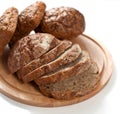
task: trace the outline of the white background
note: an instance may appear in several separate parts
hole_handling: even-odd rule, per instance
[[[111,79],[107,85],[103,90],[93,97],[88,100],[84,101],[84,102],[69,106],[62,107],[56,108],[47,108],[35,107],[19,103],[8,98],[0,93],[0,114],[52,114],[65,114],[63,113],[70,114],[120,114],[120,70],[119,72],[120,64],[120,35],[120,1],[118,0],[44,0],[44,1],[47,5],[47,9],[54,7],[61,6],[69,6],[73,7],[77,9],[84,14],[86,21],[86,29],[84,33],[92,37],[97,39],[103,43],[107,48],[110,52],[113,58],[114,62],[114,69],[113,74]],[[35,2],[35,0],[0,0],[0,15],[1,15],[3,11],[9,7],[13,6],[17,7],[20,11],[30,4]]]

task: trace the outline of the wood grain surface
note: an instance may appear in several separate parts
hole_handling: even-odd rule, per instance
[[[91,59],[93,59],[97,64],[99,68],[101,79],[97,85],[97,87],[90,93],[84,96],[69,100],[58,100],[51,98],[46,97],[42,95],[37,87],[34,83],[25,84],[18,79],[15,75],[10,74],[7,67],[7,58],[9,50],[10,49],[6,48],[4,53],[3,56],[0,57],[0,92],[12,99],[16,100],[16,101],[30,105],[44,107],[55,107],[69,105],[81,102],[89,98],[90,98],[96,94],[106,85],[110,78],[112,73],[113,67],[113,63],[112,58],[109,52],[105,47],[105,46],[94,39],[89,37],[89,36],[84,35],[80,35],[79,37],[74,39],[73,42],[75,43],[79,43],[82,49],[84,49],[88,51],[90,55]]]

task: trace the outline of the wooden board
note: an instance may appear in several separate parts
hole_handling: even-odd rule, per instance
[[[81,102],[93,96],[97,93],[106,85],[110,78],[112,73],[113,65],[112,59],[111,56],[108,51],[102,44],[91,38],[85,35],[81,35],[72,42],[76,42],[80,44],[81,48],[87,50],[89,53],[91,57],[97,64],[99,68],[100,74],[98,75],[101,75],[101,79],[99,83],[98,84],[97,88],[96,88],[90,93],[84,96],[80,97],[70,100],[58,100],[51,98],[46,97],[41,94],[39,90],[36,86],[32,86],[35,85],[31,83],[29,84],[25,84],[18,80],[16,76],[10,74],[7,67],[7,59],[8,51],[10,50],[6,49],[6,50],[2,57],[0,57],[0,92],[9,97],[19,102],[24,103],[30,105],[45,107],[53,107],[69,105]]]

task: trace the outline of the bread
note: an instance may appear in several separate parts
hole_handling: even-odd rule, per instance
[[[92,61],[90,67],[83,72],[82,72],[78,74],[76,73],[78,75],[74,75],[71,77],[67,77],[66,79],[62,80],[58,80],[55,82],[51,82],[43,84],[43,83],[39,85],[40,90],[45,96],[52,97],[56,99],[68,100],[71,99],[85,95],[92,91],[95,87],[96,88],[98,82],[100,78],[98,74],[98,69],[97,65],[93,62]],[[41,79],[40,82],[42,81]],[[42,78],[44,78],[43,76]],[[46,79],[47,81],[47,78]]]
[[[39,34],[35,34],[29,35],[19,40],[13,47],[10,51],[8,58],[8,67],[11,73],[13,73],[17,71],[24,66],[33,60],[38,58],[53,48],[57,46],[60,42],[59,40],[58,40],[53,36],[49,34],[45,33],[37,33]]]
[[[29,34],[32,30],[33,30],[40,24],[41,20],[43,17],[46,7],[45,3],[41,2],[37,2],[25,8],[20,14],[18,18],[18,22],[16,30],[9,44],[11,48],[13,45],[14,43],[15,45],[15,42]]]
[[[8,44],[12,37],[15,31],[17,25],[18,15],[18,10],[16,8],[12,7],[11,7],[7,9],[0,18],[0,55],[2,55],[4,49],[7,44]]]
[[[82,96],[87,94],[97,87],[97,85],[100,79],[99,70],[96,63],[90,58],[89,53],[81,49],[79,44],[75,44],[68,40],[63,40],[64,39],[68,39],[75,38],[83,32],[85,28],[85,21],[84,17],[80,12],[73,8],[68,7],[64,7],[54,8],[45,12],[46,7],[45,3],[41,2],[37,2],[29,6],[22,11],[18,17],[18,12],[16,8],[10,8],[6,10],[4,14],[0,18],[0,52],[1,54],[5,46],[9,43],[10,47],[8,58],[8,67],[11,73],[16,74],[23,82],[27,83],[33,81],[37,84],[40,90],[43,95],[57,99],[63,100],[67,100]],[[42,32],[44,33],[39,33],[28,35],[34,28],[36,32]],[[62,40],[57,40],[61,38]]]
[[[67,7],[60,7],[56,8],[53,8],[45,12],[45,14],[40,24],[35,30],[37,32],[44,32],[52,34],[58,38],[63,39],[69,39],[74,38],[83,33],[83,32],[85,28],[85,20],[83,14],[81,13],[77,10],[73,8]]]
[[[63,67],[63,68],[60,69],[56,71],[54,71],[47,75],[42,76],[42,77],[35,80],[35,82],[39,85],[53,83],[58,82],[56,81],[60,80],[58,81],[63,80],[65,79],[73,76],[83,72],[89,68],[91,63],[90,64],[90,59],[89,55],[86,51],[82,51],[82,53],[75,61],[68,65]]]
[[[43,66],[37,68],[28,74],[22,77],[23,81],[25,82],[29,82],[39,77],[41,77],[41,76],[57,70],[61,70],[59,69],[64,67],[64,66],[69,64],[76,60],[80,55],[81,53],[81,49],[79,45],[78,44],[74,44],[71,48],[64,52],[63,54],[53,61],[44,65],[41,65]]]
[[[24,77],[22,76],[26,75],[42,65],[46,64],[56,59],[57,58],[63,53],[67,50],[72,46],[72,42],[67,40],[63,40],[65,41],[61,41],[61,43],[59,45],[52,49],[48,52],[44,54],[39,58],[35,59],[26,65],[22,67],[18,72],[17,70],[17,74],[19,78]]]

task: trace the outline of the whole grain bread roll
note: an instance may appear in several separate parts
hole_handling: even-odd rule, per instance
[[[9,44],[11,48],[15,43],[15,42],[24,37],[27,35],[39,25],[43,17],[46,7],[45,3],[40,1],[36,2],[33,4],[27,7],[19,14],[18,18],[18,22],[16,30]]]
[[[35,30],[37,32],[46,32],[52,34],[58,38],[63,39],[69,39],[74,38],[81,34],[82,34],[85,29],[85,20],[83,14],[81,13],[77,10],[73,8],[69,7],[59,7],[57,8],[53,8],[47,11],[46,11],[41,23],[40,24]]]
[[[0,55],[2,55],[4,49],[7,44],[8,44],[12,37],[15,31],[17,25],[18,15],[18,10],[16,8],[12,7],[11,7],[7,9],[0,18]]]

